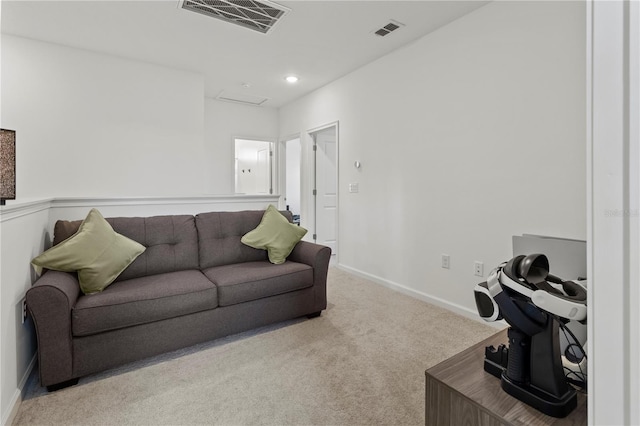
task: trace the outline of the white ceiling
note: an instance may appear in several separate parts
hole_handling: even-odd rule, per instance
[[[268,98],[263,106],[280,107],[482,6],[487,1],[415,1],[304,1],[275,1],[291,10],[268,35],[178,8],[179,0],[97,1],[12,1],[2,0],[1,32],[94,51],[203,74],[205,84],[205,96],[215,98],[221,91]],[[372,33],[387,23],[390,18],[406,25],[384,38]],[[283,81],[288,73],[298,75],[301,79],[295,86]]]

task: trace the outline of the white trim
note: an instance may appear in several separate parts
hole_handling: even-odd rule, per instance
[[[178,205],[203,205],[224,203],[245,204],[260,202],[277,202],[280,195],[237,195],[231,194],[227,195],[195,196],[191,197],[160,197],[156,196],[140,197],[80,197],[52,198],[22,202],[13,202],[0,208],[0,222],[4,222],[45,210],[61,208],[71,208],[117,206]]]
[[[629,167],[630,171],[629,180],[629,212],[640,212],[640,121],[637,117],[640,117],[640,2],[631,0],[628,4],[629,34],[629,60],[628,64],[629,86],[629,115],[630,119],[629,128]],[[629,418],[630,424],[640,424],[640,397],[640,361],[637,355],[640,350],[640,314],[638,310],[640,303],[640,261],[630,261],[628,306],[629,314],[629,354],[636,354],[630,358],[629,374],[630,380],[628,395],[629,401]],[[640,218],[636,215],[632,215],[629,230],[629,259],[640,259]]]
[[[337,120],[332,122],[307,130],[308,135],[309,134],[316,133],[323,130],[336,126],[334,127],[338,128],[339,124],[339,120]]]
[[[9,408],[6,413],[6,417],[2,419],[2,425],[7,426],[12,424],[16,417],[22,402],[22,393],[20,389],[16,389],[9,403]]]
[[[56,198],[52,200],[52,208],[84,207],[119,206],[135,206],[158,205],[197,205],[225,203],[251,203],[263,201],[272,201],[273,198],[277,199],[278,195],[237,195],[231,194],[229,195],[186,197],[132,197],[110,198],[91,198],[87,197],[69,198]]]
[[[317,146],[315,138],[315,134],[327,129],[335,128],[336,150],[336,236],[336,252],[331,256],[339,262],[341,253],[340,246],[340,222],[339,218],[340,214],[340,139],[340,131],[339,120],[331,122],[306,131],[307,136],[311,141],[311,146]],[[311,150],[312,157],[311,164],[312,173],[311,190],[311,202],[312,208],[310,209],[313,213],[313,234],[317,235],[317,196],[313,196],[313,191],[317,189],[317,151]]]
[[[0,207],[0,222],[4,222],[36,213],[40,211],[49,210],[53,199],[44,199],[40,200],[18,203],[13,203]]]
[[[638,117],[639,87],[638,66],[640,43],[637,38],[640,30],[637,2],[589,1],[587,5],[587,168],[588,298],[588,374],[589,378],[588,409],[589,424],[638,424],[640,415],[637,407],[640,363],[637,356],[637,350],[640,344],[640,327],[637,309],[640,281],[637,256],[640,239],[638,228],[638,202],[640,191],[638,176],[640,143],[638,139]]]
[[[4,426],[7,425],[11,425],[15,419],[17,415],[23,399],[23,394],[28,380],[35,366],[37,359],[37,352],[33,357],[28,366],[23,376],[18,384],[18,387],[15,392],[9,403],[9,408],[6,413],[6,416],[2,418],[1,424]]]
[[[278,158],[277,177],[277,193],[280,194],[280,208],[285,209],[287,204],[286,200],[287,194],[286,192],[287,176],[286,172],[287,168],[286,154],[287,156],[286,147],[288,142],[297,139],[300,143],[300,166],[302,163],[302,143],[300,133],[298,133],[291,136],[286,136],[277,142],[277,154]],[[299,184],[301,189],[299,195],[300,201],[300,205],[302,205],[302,178],[301,176]],[[302,175],[302,167],[300,172]]]
[[[482,319],[477,312],[462,306],[437,297],[407,287],[403,285],[362,271],[339,263],[335,267],[344,271],[368,280],[411,297],[440,307],[448,310],[465,317],[481,323],[486,324],[498,329],[503,329],[508,325],[503,321],[487,322]]]
[[[593,138],[593,27],[593,0],[587,0],[586,9],[586,112],[586,157],[587,191],[586,195],[587,207],[586,211],[587,229],[587,276],[589,280],[587,284],[587,319],[592,323],[594,317],[593,300],[593,285],[592,281],[593,271],[593,231],[592,227],[593,219],[592,209],[593,201],[593,148],[592,144]],[[593,326],[587,326],[587,352],[589,356],[587,367],[587,377],[591,378],[592,384],[595,377],[594,361],[596,357],[593,352],[594,343]],[[588,424],[592,425],[593,421],[588,420],[594,418],[594,409],[595,401],[592,390],[587,396],[587,416]]]

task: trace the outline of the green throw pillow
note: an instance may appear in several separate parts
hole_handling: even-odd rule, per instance
[[[96,209],[92,209],[75,234],[33,259],[32,264],[39,276],[44,268],[67,272],[77,272],[80,286],[85,295],[102,291],[109,285],[145,250],[144,246],[120,234],[116,233],[110,225]]]
[[[253,248],[267,250],[270,262],[274,264],[283,264],[295,246],[307,232],[307,230],[291,223],[272,205],[268,206],[259,225],[253,230],[244,235],[241,239],[241,242]]]

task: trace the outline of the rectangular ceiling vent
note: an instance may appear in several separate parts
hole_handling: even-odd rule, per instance
[[[374,34],[382,37],[386,36],[392,32],[397,30],[401,27],[405,25],[395,20],[389,20],[389,22],[380,28],[374,31]]]
[[[248,105],[259,106],[268,100],[268,98],[252,95],[241,93],[234,93],[223,90],[216,97],[216,99],[224,101],[239,103]]]
[[[266,34],[272,29],[289,10],[282,6],[267,0],[256,1],[252,0],[180,0],[179,8],[195,12],[231,23]]]

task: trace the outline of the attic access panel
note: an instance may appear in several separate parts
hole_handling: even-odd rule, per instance
[[[180,0],[179,8],[195,12],[227,22],[245,27],[259,32],[265,34],[269,32],[289,10],[281,5],[265,0],[260,1],[252,0]]]

